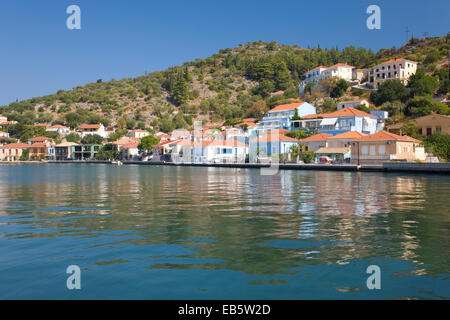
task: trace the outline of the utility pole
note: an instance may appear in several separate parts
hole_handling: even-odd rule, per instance
[[[409,30],[407,26],[406,28],[406,45],[408,43],[409,39]]]

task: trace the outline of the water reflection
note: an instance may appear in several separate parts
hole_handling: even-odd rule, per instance
[[[49,250],[52,254],[79,250],[86,264],[102,268],[113,265],[135,266],[142,262],[141,270],[229,270],[262,277],[272,275],[277,278],[251,280],[252,284],[280,284],[291,283],[280,275],[296,275],[307,267],[338,265],[342,266],[376,257],[412,262],[414,266],[408,276],[440,275],[449,273],[449,225],[448,196],[450,189],[450,178],[438,176],[316,171],[283,171],[274,176],[263,176],[256,170],[209,168],[84,165],[42,165],[37,171],[35,166],[0,166],[0,238],[12,241],[22,239],[53,239],[65,248],[61,252],[47,244],[34,250]],[[355,293],[360,290],[344,286],[335,286],[334,291]],[[16,265],[26,264],[27,258],[17,253]]]

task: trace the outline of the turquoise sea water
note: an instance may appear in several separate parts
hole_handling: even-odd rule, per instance
[[[0,165],[0,299],[381,299],[450,299],[450,211],[450,176],[436,175],[308,171],[282,171],[274,176],[264,176],[256,169],[197,168],[152,166],[117,166],[94,164]],[[81,270],[81,290],[68,290],[66,267],[77,264]],[[368,290],[366,267],[377,264],[381,270],[381,290]]]

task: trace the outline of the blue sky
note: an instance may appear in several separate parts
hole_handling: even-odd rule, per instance
[[[137,76],[151,71],[160,70],[198,58],[205,58],[222,49],[257,40],[276,41],[283,44],[297,44],[303,47],[320,45],[323,49],[337,45],[340,50],[349,45],[374,49],[398,47],[404,44],[406,36],[405,31],[406,26],[418,37],[426,31],[431,36],[444,36],[450,29],[450,1],[446,0],[394,0],[379,1],[351,0],[340,1],[330,0],[302,1],[231,0],[223,1],[206,0],[164,1],[142,0],[41,0],[37,1],[21,0],[1,0],[0,8],[0,105],[37,96],[53,93],[60,89],[68,89],[101,79],[106,80]],[[71,3],[81,7],[82,30],[67,30],[66,25],[66,9]],[[366,26],[366,9],[371,3],[381,7],[381,30],[368,30]]]

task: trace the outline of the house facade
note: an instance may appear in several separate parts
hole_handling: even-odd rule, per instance
[[[306,72],[304,80],[300,82],[299,91],[300,95],[304,94],[305,88],[308,83],[314,83],[318,86],[320,81],[333,77],[338,77],[348,81],[352,80],[353,76],[353,72],[354,67],[344,63],[338,63],[330,67],[320,66]]]
[[[54,154],[54,159],[52,160],[57,160],[61,161],[66,160],[70,160],[75,159],[74,155],[76,143],[69,142],[65,142],[54,146],[55,151]]]
[[[287,160],[290,160],[290,155],[293,146],[298,146],[301,141],[278,133],[276,129],[265,133],[261,135],[256,137],[251,137],[249,145],[249,158],[250,162],[260,162],[265,161],[278,160],[280,156]]]
[[[266,130],[283,128],[284,129],[291,130],[292,126],[292,119],[297,111],[298,117],[303,117],[308,115],[312,115],[316,114],[316,107],[306,102],[300,101],[302,102],[295,103],[276,106],[267,113],[267,116],[263,117],[262,121],[256,128],[256,130],[264,131]]]
[[[366,105],[364,106],[369,107],[369,103],[368,101],[363,99],[364,100],[355,100],[339,102],[337,105],[337,110],[340,110],[347,107],[352,107],[354,108],[359,105]]]
[[[446,115],[434,114],[429,115],[417,118],[414,120],[415,124],[419,127],[419,131],[422,136],[429,136],[435,133],[445,133],[450,134],[450,116]]]
[[[149,135],[150,133],[148,131],[140,129],[136,129],[128,131],[127,136],[132,138],[141,139]]]
[[[370,72],[369,77],[369,84],[372,88],[376,89],[384,82],[388,80],[395,79],[402,81],[402,83],[406,85],[408,80],[412,75],[416,73],[417,69],[417,62],[401,58],[402,59],[395,59],[384,62],[373,67]]]
[[[327,140],[333,136],[329,134],[324,133],[320,133],[300,140],[301,145],[306,145],[306,150],[309,151],[315,151],[321,148],[329,146],[327,144]]]
[[[397,160],[406,161],[425,160],[425,154],[422,142],[408,136],[402,136],[383,131],[370,135],[365,136],[352,142],[351,155],[351,162],[354,163],[364,164],[379,163]]]
[[[29,149],[30,145],[22,143],[12,143],[6,145],[0,146],[0,161],[18,161],[22,155],[25,149]]]
[[[372,134],[377,132],[378,128],[377,124],[378,122],[377,117],[357,109],[350,107],[348,107],[331,113],[323,114],[310,115],[302,117],[301,120],[292,121],[293,129],[303,129],[319,133],[326,133],[332,135],[336,135],[350,131],[356,131],[361,133]]]
[[[70,128],[60,125],[53,125],[55,126],[50,126],[46,128],[46,131],[49,132],[57,132],[59,135],[64,136],[69,134],[70,132]]]
[[[72,153],[71,156],[73,160],[91,160],[95,159],[98,152],[101,146],[102,145],[92,144],[87,144],[85,145],[75,145]]]
[[[104,124],[82,124],[80,127],[80,134],[82,138],[88,135],[92,135],[95,134],[100,136],[103,138],[108,138],[111,132],[110,131],[106,131],[104,126],[102,125]]]

